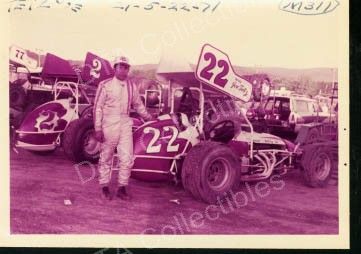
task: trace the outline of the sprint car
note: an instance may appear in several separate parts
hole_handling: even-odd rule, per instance
[[[44,65],[37,78],[38,83],[35,82],[34,75],[30,75],[31,79],[30,87],[25,87],[30,91],[27,96],[29,101],[23,113],[13,109],[12,104],[10,112],[11,126],[16,129],[13,135],[14,148],[21,148],[40,155],[46,155],[51,153],[64,144],[65,148],[69,142],[66,138],[70,135],[63,135],[69,126],[70,128],[69,132],[75,131],[70,123],[76,120],[85,118],[92,119],[93,106],[92,103],[92,96],[89,96],[89,87],[95,87],[100,81],[108,78],[113,75],[112,69],[109,62],[89,52],[88,52],[85,59],[83,68],[79,74],[75,72],[68,61],[49,53],[45,57]],[[160,111],[161,103],[161,93],[158,87],[158,83],[151,80],[143,80],[136,81],[142,84],[142,97],[143,101],[151,111],[156,113]],[[12,95],[25,93],[22,85],[19,90],[10,91],[10,99],[17,105],[24,105],[24,100],[20,100],[14,101],[14,98],[25,98],[22,96],[12,96]],[[87,146],[88,151],[88,155],[87,159],[91,160],[94,156],[91,147]],[[98,144],[95,144],[95,151],[99,150]],[[12,62],[18,63],[15,56]],[[88,122],[84,122],[85,128]],[[133,121],[140,121],[136,119]]]
[[[74,70],[69,61],[49,53],[44,57],[44,63],[41,67],[31,68],[18,58],[19,56],[26,57],[26,51],[20,49],[11,47],[9,55],[14,56],[10,60],[10,66],[13,66],[10,77],[9,97],[10,103],[10,124],[13,129],[19,128],[26,115],[42,104],[56,100],[71,98],[71,105],[77,108],[77,111],[80,117],[88,117],[89,113],[92,109],[92,98],[88,92],[95,89],[88,85],[79,82],[79,74]],[[13,51],[17,51],[24,54],[14,54]]]

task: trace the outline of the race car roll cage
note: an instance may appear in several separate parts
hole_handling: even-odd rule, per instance
[[[87,96],[85,92],[79,90],[79,85],[80,87],[79,79],[77,83],[70,81],[61,81],[57,76],[53,84],[46,84],[46,83],[43,78],[42,78],[38,76],[31,76],[35,72],[31,72],[29,68],[26,66],[22,66],[22,68],[26,69],[28,75],[30,75],[32,80],[36,80],[40,82],[35,84],[30,82],[30,89],[28,90],[35,90],[52,92],[54,95],[54,101],[57,100],[61,92],[61,91],[68,90],[70,91],[72,96],[76,99],[75,104],[77,111],[76,111],[78,114],[79,104],[79,97],[82,96],[89,102],[90,100],[88,96]]]

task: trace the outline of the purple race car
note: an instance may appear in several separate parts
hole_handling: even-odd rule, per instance
[[[92,127],[92,114],[93,106],[91,103],[91,99],[84,91],[84,87],[96,86],[100,81],[108,78],[113,75],[113,69],[108,61],[89,52],[88,52],[80,75],[73,70],[69,62],[54,55],[50,54],[46,54],[44,66],[40,75],[51,84],[49,90],[53,99],[40,105],[36,105],[25,113],[20,125],[16,130],[14,137],[15,143],[15,147],[25,149],[32,152],[43,155],[51,153],[59,146],[63,146],[67,155],[75,160],[79,160],[79,156],[84,160],[95,161],[99,150],[99,144],[91,138],[91,132],[82,133],[82,152],[77,153],[77,156],[73,158],[70,152],[68,152],[74,148],[70,148],[74,132]],[[136,81],[142,88],[142,98],[148,109],[152,113],[158,115],[161,110],[162,91],[159,88],[160,84],[155,81],[141,79]],[[141,125],[141,121],[134,118],[135,126]],[[38,96],[32,101],[39,101]]]

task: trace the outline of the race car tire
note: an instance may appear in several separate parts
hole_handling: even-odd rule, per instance
[[[81,118],[89,119],[93,119],[93,106],[90,106],[86,108],[81,112],[80,117]]]
[[[187,155],[183,163],[181,175],[182,179],[182,183],[186,191],[194,196],[198,200],[208,203],[213,204],[218,201],[220,202],[233,191],[237,189],[239,185],[240,173],[240,165],[237,157],[229,147],[221,143],[206,141],[194,146]]]
[[[197,187],[195,185],[193,179],[195,174],[194,169],[195,169],[194,164],[196,164],[196,159],[194,158],[198,153],[200,156],[200,153],[204,147],[204,143],[200,143],[192,148],[188,154],[186,156],[181,169],[181,176],[182,184],[185,190],[190,194],[197,200],[201,200],[201,197]]]
[[[303,149],[304,153],[302,157],[301,164],[304,178],[306,185],[316,188],[317,187],[325,187],[328,183],[337,167],[333,160],[332,149],[324,144],[317,144],[313,145],[308,145]]]
[[[95,141],[94,136],[93,138],[94,128],[93,121],[90,119],[81,118],[71,122],[66,129],[63,136],[62,145],[64,152],[68,158],[76,162],[89,162],[93,163],[97,162],[99,158],[100,144],[99,142]]]
[[[10,88],[9,93],[10,107],[20,110],[22,110],[24,107],[26,103],[26,93],[23,87],[18,85],[11,85]]]

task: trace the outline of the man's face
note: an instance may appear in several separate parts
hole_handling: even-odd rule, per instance
[[[116,64],[114,68],[115,68],[115,77],[120,80],[125,80],[127,78],[129,71],[129,66],[124,64]]]

